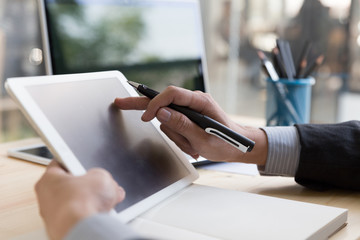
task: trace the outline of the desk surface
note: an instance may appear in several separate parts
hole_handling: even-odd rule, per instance
[[[40,139],[28,139],[20,141],[0,144],[0,233],[0,239],[7,239],[33,232],[40,231],[44,226],[38,212],[36,197],[34,191],[34,184],[40,177],[45,170],[44,166],[7,157],[6,152],[8,148],[24,146],[31,144],[39,143]],[[195,183],[206,185],[260,194],[270,196],[307,202],[349,209],[348,221],[348,225],[333,236],[331,240],[340,239],[360,239],[360,192],[335,190],[324,192],[317,192],[303,188],[295,183],[293,178],[277,177],[251,176],[204,170],[199,170],[200,177]]]

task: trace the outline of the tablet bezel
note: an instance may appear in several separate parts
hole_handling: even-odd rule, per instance
[[[76,81],[99,80],[110,78],[117,78],[130,96],[139,96],[137,92],[128,84],[126,79],[123,74],[118,71],[109,71],[103,72],[61,75],[32,77],[12,78],[7,79],[5,86],[9,94],[17,103],[23,113],[48,147],[54,155],[56,160],[58,161],[74,175],[82,175],[86,173],[85,169],[66,143],[30,95],[26,88],[32,86],[47,84],[67,83]],[[150,122],[173,151],[178,159],[190,174],[150,196],[116,214],[118,218],[125,222],[129,221],[175,193],[189,185],[198,178],[198,174],[195,168],[189,162],[185,155],[160,129],[160,123],[155,119]]]

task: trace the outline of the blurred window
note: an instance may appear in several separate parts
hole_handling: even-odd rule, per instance
[[[27,76],[40,75],[44,74],[44,65],[42,61],[41,38],[37,9],[36,0],[2,0],[0,3],[0,81],[1,85],[0,94],[0,141],[6,141],[35,136],[37,136],[16,106],[9,98],[6,93],[4,87],[5,80],[9,77]]]
[[[210,78],[213,88],[213,94],[222,107],[233,114],[264,118],[266,97],[264,75],[261,69],[260,62],[256,54],[256,49],[261,49],[269,54],[274,47],[277,38],[287,39],[290,43],[296,65],[303,47],[306,41],[312,41],[312,47],[309,56],[309,63],[322,53],[325,57],[324,63],[312,73],[317,82],[313,88],[311,122],[336,122],[338,118],[338,95],[345,91],[360,91],[360,17],[359,0],[345,0],[341,1],[331,0],[251,0],[235,1],[225,0],[221,1],[211,1],[212,7],[220,9],[217,16],[212,16],[216,26],[212,29],[208,28],[208,35],[212,30],[215,37],[209,48],[211,59],[209,59]],[[237,71],[231,71],[231,58],[235,50],[238,58],[236,63]],[[222,98],[224,91],[234,96],[226,99]],[[232,83],[233,88],[229,87]]]
[[[260,62],[256,55],[257,48],[269,52],[275,45],[275,38],[283,38],[290,41],[296,62],[302,47],[306,40],[312,41],[313,47],[311,54],[313,58],[319,54],[325,54],[325,61],[314,73],[316,83],[313,89],[311,121],[315,123],[331,123],[339,120],[339,99],[354,99],[340,97],[345,93],[360,94],[360,1],[354,0],[201,0],[202,5],[208,65],[210,80],[210,92],[223,108],[229,113],[259,119],[263,119],[265,115],[265,106],[266,96],[264,74],[261,70]],[[7,77],[41,75],[45,74],[42,56],[41,37],[36,0],[1,0],[0,5],[0,80],[1,84],[0,97],[0,142],[36,136],[36,134],[16,107],[6,94],[4,87],[4,82]]]

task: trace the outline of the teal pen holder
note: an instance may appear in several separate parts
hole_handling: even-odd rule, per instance
[[[279,81],[275,82],[268,78],[266,81],[267,94],[266,111],[266,126],[290,126],[297,123],[301,124],[305,123],[309,123],[310,118],[311,106],[311,95],[312,87],[315,83],[315,79],[311,77],[310,78],[298,79],[293,80],[281,79]],[[282,84],[285,91],[285,96],[287,100],[287,105],[285,102],[283,96],[282,98],[276,88],[275,84]],[[290,111],[288,106],[286,106],[290,104],[294,107],[295,113]]]

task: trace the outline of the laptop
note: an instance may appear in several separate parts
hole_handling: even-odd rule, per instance
[[[166,86],[173,85],[193,90],[208,91],[208,80],[200,5],[198,0],[98,0],[89,1],[85,0],[68,1],[38,0],[40,16],[46,72],[51,75],[112,70],[119,70],[133,81],[145,84],[159,91],[164,90]],[[44,146],[27,146],[21,149],[10,149],[7,153],[11,156],[47,165],[51,159],[52,153]],[[196,160],[187,155],[189,161],[196,166],[212,163],[203,157]]]
[[[127,193],[125,200],[117,205],[112,212],[120,221],[127,223],[145,236],[159,239],[325,239],[342,227],[347,219],[347,210],[338,208],[300,202],[193,184],[199,174],[180,149],[163,134],[156,119],[146,123],[141,121],[142,111],[130,110],[120,110],[111,104],[116,97],[139,96],[128,83],[124,75],[117,71],[91,73],[17,78],[6,79],[6,88],[9,94],[18,104],[24,114],[54,155],[56,159],[74,175],[84,174],[89,168],[100,167],[108,170]]]

